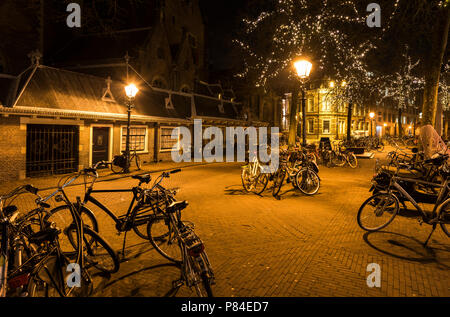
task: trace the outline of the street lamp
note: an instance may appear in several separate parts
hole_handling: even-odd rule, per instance
[[[369,116],[371,120],[371,137],[373,137],[373,120],[375,116],[375,113],[374,112],[370,112],[369,115]]]
[[[127,110],[128,118],[127,125],[126,146],[125,152],[126,158],[126,164],[124,169],[124,173],[129,173],[130,161],[130,135],[131,115],[131,111],[134,106],[133,105],[133,101],[139,89],[132,83],[125,87],[126,96],[128,97]]]
[[[296,69],[297,75],[300,79],[302,86],[302,142],[302,146],[306,146],[306,102],[305,93],[306,95],[305,88],[305,82],[309,76],[312,68],[312,63],[306,60],[302,59],[294,62],[294,68]]]

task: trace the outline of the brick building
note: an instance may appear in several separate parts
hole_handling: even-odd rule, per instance
[[[0,105],[0,144],[3,149],[0,161],[0,181],[50,174],[56,174],[73,172],[101,160],[111,161],[112,157],[125,149],[127,113],[127,102],[124,91],[125,83],[90,75],[40,65],[36,65],[23,74],[2,87],[0,96],[17,96],[8,100],[13,103]],[[212,125],[224,128],[228,126],[263,126],[262,122],[251,122],[244,119],[241,104],[226,99],[225,95],[186,93],[146,86],[143,82],[134,103],[135,107],[132,112],[130,137],[131,149],[136,149],[144,163],[171,160],[171,151],[177,140],[171,140],[172,130],[179,126],[185,126],[193,130],[193,119],[202,119],[204,128]],[[212,91],[209,87],[204,85],[204,92]]]

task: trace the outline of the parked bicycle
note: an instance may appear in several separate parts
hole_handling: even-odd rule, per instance
[[[160,175],[155,181],[153,188],[158,191],[161,204],[158,204],[158,214],[148,222],[147,229],[147,233],[150,241],[154,248],[163,256],[167,259],[180,265],[181,269],[181,274],[180,279],[173,282],[173,289],[177,289],[184,284],[191,288],[194,287],[198,296],[202,297],[206,296],[211,297],[213,296],[212,286],[215,282],[213,271],[202,241],[194,232],[194,225],[189,222],[181,220],[181,213],[188,205],[187,201],[176,201],[173,192],[161,186],[161,182],[172,174],[180,170],[176,170],[171,172],[166,172]]]
[[[116,155],[110,165],[111,171],[116,174],[122,173],[125,171],[127,164],[127,160],[126,151],[122,151],[121,155]],[[136,150],[131,151],[130,149],[129,167],[131,167],[131,163],[134,162],[137,169],[138,170],[142,169],[141,168],[141,160]]]
[[[93,231],[99,232],[99,226],[95,214],[85,205],[90,202],[96,206],[114,221],[116,230],[119,234],[125,231],[122,254],[124,254],[126,239],[126,233],[132,229],[139,237],[147,240],[146,226],[148,221],[152,218],[156,210],[154,204],[156,202],[152,195],[152,189],[146,189],[141,186],[150,182],[151,178],[150,174],[130,176],[139,181],[138,185],[131,188],[119,189],[110,189],[98,190],[93,188],[98,178],[97,168],[107,163],[103,161],[99,161],[95,166],[83,170],[78,173],[76,177],[84,176],[85,192],[84,196],[82,200],[80,209],[85,221]],[[131,193],[132,197],[127,212],[119,216],[117,216],[106,206],[92,195],[96,193]],[[65,204],[52,209],[49,213],[52,220],[58,219],[58,222],[64,221],[64,219],[70,219],[67,212],[71,209],[70,204]],[[90,177],[90,182],[87,181]]]
[[[449,187],[450,171],[446,163],[449,155],[441,155],[433,160],[442,162],[439,170],[443,180],[439,186],[440,190],[431,213],[426,211],[420,207],[418,203],[407,191],[400,183],[403,181],[413,181],[416,183],[426,184],[430,182],[418,179],[409,179],[405,177],[401,177],[396,174],[385,173],[379,174],[375,181],[375,185],[380,188],[380,192],[367,199],[360,207],[357,216],[357,221],[360,227],[367,231],[377,231],[382,229],[390,224],[398,213],[400,199],[404,199],[412,204],[421,215],[420,224],[425,223],[432,226],[432,230],[424,244],[426,246],[438,223],[446,235],[450,238],[450,208]]]

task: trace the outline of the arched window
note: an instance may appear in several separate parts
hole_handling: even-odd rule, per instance
[[[162,78],[158,76],[154,78],[152,82],[152,86],[158,88],[165,89],[167,88],[166,81]]]
[[[190,93],[191,91],[190,87],[187,85],[182,85],[182,86],[180,90],[181,92],[186,93]]]

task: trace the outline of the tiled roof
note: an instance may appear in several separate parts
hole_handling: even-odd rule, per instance
[[[127,101],[124,90],[125,83],[111,80],[110,91],[114,100],[108,101],[102,99],[107,85],[105,79],[90,75],[43,66],[38,66],[32,76],[20,78],[20,82],[25,83],[31,78],[15,104],[17,108],[25,108],[50,109],[54,111],[64,110],[73,113],[77,111],[89,114],[96,113],[118,115],[125,115],[127,111]],[[149,87],[142,84],[134,102],[135,107],[132,114],[141,117],[167,118],[184,120],[197,116],[230,119],[239,119],[239,104],[211,97],[196,94],[192,95]],[[192,114],[192,98],[194,101],[196,113]]]

